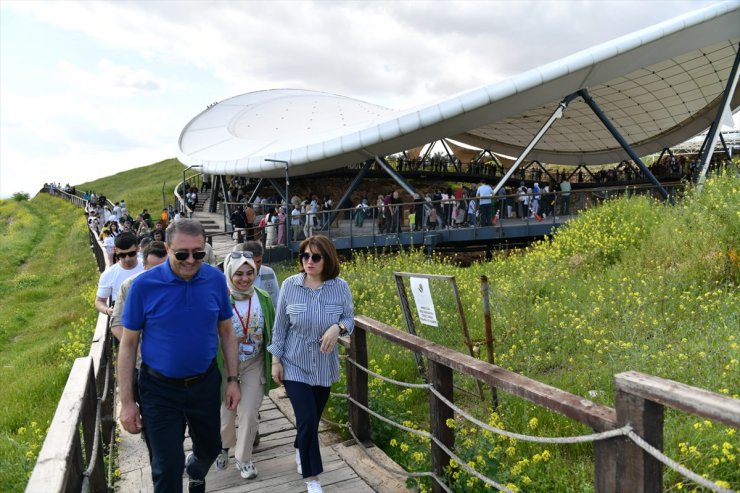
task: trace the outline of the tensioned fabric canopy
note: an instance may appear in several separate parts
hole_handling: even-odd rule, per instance
[[[499,153],[518,156],[565,96],[585,88],[639,155],[646,155],[677,144],[708,128],[715,117],[740,43],[740,2],[735,0],[704,8],[580,52],[501,81],[466,91],[425,105],[398,111],[342,96],[306,90],[282,89],[253,92],[229,98],[208,108],[187,124],[179,138],[180,161],[188,165],[200,165],[205,173],[265,177],[282,177],[286,164],[267,160],[287,161],[292,176],[328,170],[413,148],[445,137]],[[561,164],[600,164],[620,161],[629,157],[580,98],[574,100],[527,158]],[[740,90],[729,100],[732,110],[740,106]]]

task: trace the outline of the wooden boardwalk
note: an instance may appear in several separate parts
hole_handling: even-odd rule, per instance
[[[281,388],[272,391],[270,397],[264,399],[260,411],[261,416],[260,427],[261,441],[254,451],[254,461],[259,473],[258,477],[252,480],[242,479],[235,467],[233,454],[226,470],[217,472],[213,467],[206,477],[207,491],[228,493],[247,492],[274,493],[306,492],[305,480],[296,471],[293,443],[296,434],[290,404]],[[356,444],[342,443],[338,435],[322,424],[320,429],[321,449],[324,473],[319,476],[325,493],[352,493],[381,492],[386,493],[408,491],[402,478],[388,473],[368,459]],[[151,475],[146,447],[139,436],[130,434],[119,428],[121,439],[118,451],[118,466],[122,474],[116,485],[116,491],[123,493],[152,492]],[[375,458],[389,467],[400,469],[377,448],[371,448],[370,452]],[[192,449],[190,439],[186,437],[185,444],[186,453]],[[184,491],[187,492],[187,476],[183,476]]]

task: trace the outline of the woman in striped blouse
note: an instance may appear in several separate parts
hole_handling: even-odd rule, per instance
[[[306,480],[308,493],[322,493],[318,477],[323,470],[319,447],[318,429],[321,416],[330,394],[330,386],[339,379],[339,360],[336,344],[339,336],[350,334],[354,326],[353,300],[347,282],[338,277],[340,266],[336,250],[331,240],[323,236],[310,236],[300,244],[300,273],[285,279],[281,288],[269,352],[273,355],[272,368],[272,379],[285,386],[296,417],[297,436],[295,441],[297,470]]]

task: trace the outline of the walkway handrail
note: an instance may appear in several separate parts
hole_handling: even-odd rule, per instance
[[[348,394],[333,394],[348,399],[349,431],[359,444],[368,444],[370,438],[369,415],[387,421],[369,408],[368,375],[391,381],[368,370],[367,332],[427,357],[428,364],[427,385],[403,384],[404,387],[426,387],[429,391],[429,432],[409,429],[400,424],[390,423],[400,429],[428,436],[431,442],[432,472],[423,474],[435,478],[431,488],[435,493],[451,490],[442,480],[451,459],[470,474],[501,491],[511,491],[471,468],[454,453],[455,431],[447,423],[458,414],[489,431],[510,437],[510,432],[494,429],[477,420],[455,405],[453,399],[453,370],[585,424],[601,433],[576,437],[527,437],[517,434],[517,439],[549,443],[573,443],[592,441],[594,445],[595,492],[642,493],[662,490],[662,468],[666,465],[699,485],[716,492],[732,491],[691,471],[662,453],[663,431],[663,405],[724,423],[735,428],[740,427],[740,400],[669,380],[636,372],[625,372],[615,376],[617,392],[613,409],[434,343],[364,316],[356,316],[346,365]],[[416,473],[395,472],[408,477],[421,475]]]
[[[103,445],[110,446],[115,430],[115,423],[113,417],[115,391],[111,336],[106,324],[108,317],[101,314],[98,319],[89,355],[75,360],[26,489],[26,493],[71,492],[87,491],[100,492],[108,491],[111,476],[110,472],[106,475],[103,456]]]

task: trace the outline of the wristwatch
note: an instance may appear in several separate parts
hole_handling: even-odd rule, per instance
[[[346,326],[341,322],[337,324],[340,330],[339,335],[341,337],[343,337],[349,334],[349,333]]]
[[[240,383],[240,380],[238,376],[228,376],[227,378],[227,382],[233,382]]]

